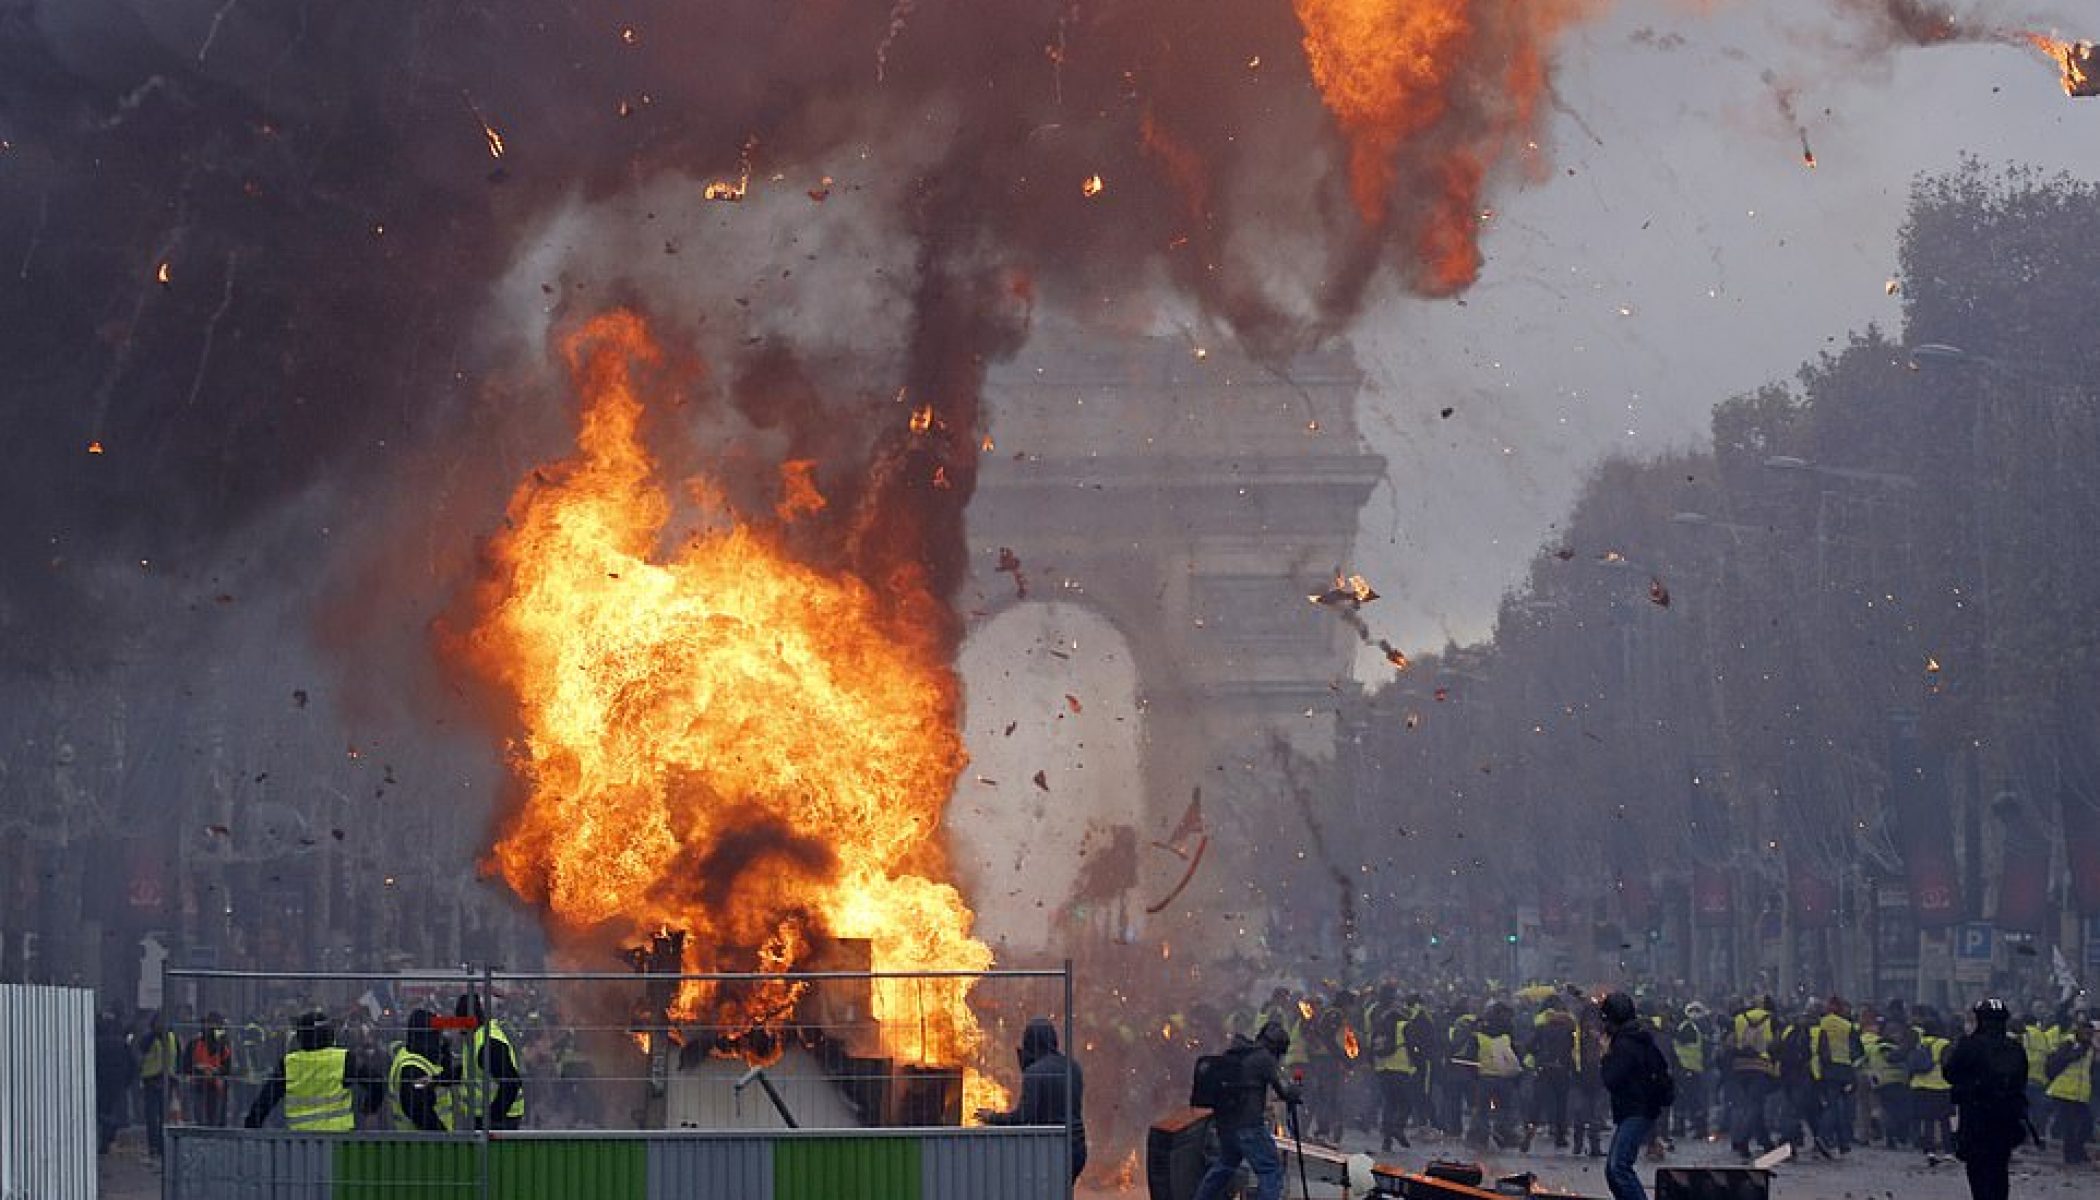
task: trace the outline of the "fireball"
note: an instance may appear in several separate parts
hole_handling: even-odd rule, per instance
[[[828,939],[867,939],[875,971],[985,970],[993,956],[971,933],[973,914],[946,874],[937,836],[939,815],[964,760],[958,728],[958,685],[941,641],[938,598],[908,580],[869,581],[796,560],[780,529],[825,507],[810,463],[787,463],[775,507],[753,515],[723,511],[722,489],[691,479],[675,490],[648,449],[653,379],[664,357],[640,316],[623,310],[596,318],[567,338],[562,350],[583,406],[575,454],[532,473],[514,495],[462,650],[475,670],[514,700],[519,728],[511,763],[524,796],[494,846],[493,870],[572,939],[633,941],[660,927],[685,931],[685,970],[790,972]],[[983,1041],[964,981],[878,983],[874,998],[881,1053],[912,1063],[969,1064]],[[796,986],[723,988],[687,982],[672,1015],[748,1031],[785,1021],[801,994]],[[996,1085],[972,1076],[965,1101],[996,1104]],[[675,497],[695,497],[703,511],[681,512]]]

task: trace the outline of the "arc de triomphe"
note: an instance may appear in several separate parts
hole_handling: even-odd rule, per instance
[[[1174,339],[1038,338],[988,388],[993,448],[986,453],[968,520],[975,567],[964,601],[972,622],[961,665],[968,693],[966,734],[972,759],[949,811],[958,863],[987,939],[1020,956],[1061,954],[1083,932],[1215,958],[1253,950],[1265,926],[1263,857],[1302,845],[1301,817],[1282,792],[1276,742],[1318,759],[1333,754],[1335,684],[1349,675],[1359,638],[1335,613],[1307,602],[1350,563],[1360,510],[1384,475],[1385,461],[1364,447],[1355,418],[1363,376],[1347,350],[1327,350],[1273,369],[1231,351]],[[1184,824],[1198,788],[1207,847]]]

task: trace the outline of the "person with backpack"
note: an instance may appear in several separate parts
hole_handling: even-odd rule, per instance
[[[1416,1064],[1406,1038],[1405,1028],[1413,1011],[1400,1001],[1395,985],[1385,984],[1380,987],[1366,1013],[1369,1036],[1369,1051],[1377,1082],[1379,1106],[1378,1124],[1381,1138],[1381,1152],[1389,1152],[1397,1146],[1409,1148],[1406,1128],[1416,1087]]]
[[[1793,1145],[1797,1154],[1808,1149],[1808,1138],[1814,1138],[1818,1155],[1827,1158],[1831,1156],[1816,1133],[1819,1127],[1818,1093],[1814,1067],[1816,1014],[1805,1011],[1797,1014],[1780,1033],[1774,1057],[1778,1072],[1778,1084],[1783,1103],[1783,1140]]]
[[[2027,1117],[2025,1052],[2008,1034],[2009,1010],[2000,999],[1985,999],[1973,1009],[1974,1029],[1948,1052],[1944,1072],[1960,1119],[1955,1153],[1964,1163],[1972,1200],[2008,1200],[2010,1156],[2026,1137]]]
[[[1194,1200],[1220,1200],[1234,1181],[1243,1162],[1256,1178],[1255,1200],[1281,1200],[1284,1183],[1283,1163],[1267,1120],[1267,1106],[1271,1095],[1292,1107],[1301,1100],[1300,1088],[1284,1082],[1278,1063],[1289,1051],[1291,1039],[1280,1022],[1268,1021],[1254,1040],[1236,1036],[1224,1055],[1199,1060],[1196,1085],[1191,1091],[1191,1105],[1210,1108],[1219,1148],[1197,1188]]]
[[[1924,1152],[1928,1165],[1937,1165],[1943,1149],[1952,1150],[1951,1118],[1953,1111],[1949,1084],[1944,1074],[1945,1058],[1953,1043],[1942,1034],[1942,1028],[1936,1018],[1927,1015],[1919,1017],[1922,1030],[1911,1052],[1910,1083],[1918,1146]]]
[[[1852,1151],[1856,1121],[1856,1087],[1857,1065],[1861,1058],[1858,1026],[1852,1021],[1849,1007],[1841,996],[1830,996],[1815,1029],[1813,1072],[1817,1081],[1821,1127],[1815,1131],[1819,1144],[1843,1156]]]
[[[1602,1081],[1610,1099],[1614,1128],[1604,1174],[1612,1200],[1648,1200],[1636,1169],[1640,1154],[1650,1140],[1664,1111],[1675,1103],[1675,1089],[1672,1068],[1656,1044],[1650,1027],[1640,1020],[1631,997],[1618,991],[1606,997],[1599,1009],[1609,1043],[1601,1062]]]
[[[1745,1162],[1751,1158],[1750,1143],[1754,1137],[1769,1152],[1776,1144],[1766,1119],[1766,1101],[1776,1084],[1777,1067],[1771,1054],[1775,1040],[1770,998],[1752,1004],[1734,1018],[1728,1041],[1729,1082],[1734,1092],[1735,1124],[1731,1131],[1733,1149]]]
[[[1476,1147],[1513,1147],[1518,1141],[1515,1116],[1524,1067],[1514,1045],[1513,1018],[1508,1005],[1497,1000],[1489,1005],[1475,1034],[1477,1074],[1474,1097],[1474,1122],[1469,1136]]]
[[[1908,1063],[1913,1035],[1908,1027],[1885,1017],[1880,1023],[1879,1032],[1865,1042],[1867,1078],[1873,1089],[1880,1115],[1882,1132],[1886,1148],[1893,1149],[1908,1145],[1914,1125],[1910,1100]]]
[[[1577,1026],[1574,1018],[1564,1010],[1558,995],[1543,998],[1541,1009],[1534,1017],[1528,1055],[1535,1070],[1531,1126],[1551,1129],[1554,1148],[1565,1149],[1568,1144],[1569,1097],[1576,1065]]]

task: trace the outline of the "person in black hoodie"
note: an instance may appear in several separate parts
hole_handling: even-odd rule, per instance
[[[2027,1125],[2026,1075],[2028,1066],[2023,1048],[2008,1036],[2009,1009],[2000,999],[1985,999],[1974,1008],[1975,1028],[1949,1051],[1943,1071],[1959,1116],[1955,1153],[1963,1160],[1973,1200],[2006,1200],[2009,1194],[2009,1165],[2012,1152],[2024,1141]]]
[[[1613,1200],[1648,1200],[1635,1168],[1640,1154],[1649,1141],[1662,1112],[1674,1103],[1674,1077],[1648,1026],[1640,1020],[1633,999],[1621,992],[1607,996],[1600,1009],[1609,1043],[1601,1063],[1602,1082],[1609,1095],[1615,1125],[1604,1174]]]
[[[1072,1177],[1076,1180],[1088,1160],[1083,1112],[1084,1079],[1079,1064],[1060,1052],[1055,1026],[1045,1018],[1032,1018],[1025,1027],[1017,1054],[1022,1070],[1020,1098],[1013,1109],[1005,1112],[980,1109],[976,1116],[987,1125],[1062,1125],[1067,1128],[1072,1148]]]
[[[1237,1068],[1228,1103],[1214,1109],[1213,1120],[1220,1151],[1211,1161],[1195,1193],[1195,1200],[1219,1200],[1234,1182],[1243,1163],[1255,1177],[1254,1200],[1280,1200],[1285,1183],[1281,1156],[1268,1124],[1268,1101],[1272,1095],[1292,1106],[1301,1101],[1301,1088],[1283,1081],[1278,1063],[1290,1046],[1290,1037],[1280,1022],[1267,1021],[1255,1040],[1235,1036],[1226,1054]]]
[[[95,1032],[94,1063],[99,1152],[106,1154],[125,1123],[125,1102],[127,1092],[137,1077],[137,1061],[115,1012],[105,1011],[98,1016]]]

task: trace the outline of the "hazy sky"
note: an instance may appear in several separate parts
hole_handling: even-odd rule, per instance
[[[1389,458],[1391,481],[1364,510],[1358,565],[1384,593],[1376,622],[1411,649],[1486,635],[1498,601],[1569,506],[1584,471],[1603,454],[1647,454],[1705,442],[1710,407],[1727,397],[1791,375],[1801,362],[1866,325],[1900,326],[1900,300],[1886,295],[1911,180],[1955,167],[1964,153],[2100,178],[2100,100],[2069,100],[2039,53],[2009,46],[1958,45],[1858,57],[1841,43],[1858,32],[1833,15],[1828,0],[1759,0],[1699,16],[1682,0],[1625,0],[1610,17],[1573,32],[1560,56],[1548,175],[1540,183],[1503,188],[1486,242],[1487,269],[1463,303],[1394,301],[1373,312],[1355,339],[1370,378],[1361,421],[1375,449]],[[2064,3],[1969,5],[1984,22],[2100,37],[2100,6]],[[1777,90],[1789,88],[1819,165],[1806,168],[1799,134],[1780,112]],[[1961,341],[1950,329],[1922,340]]]

